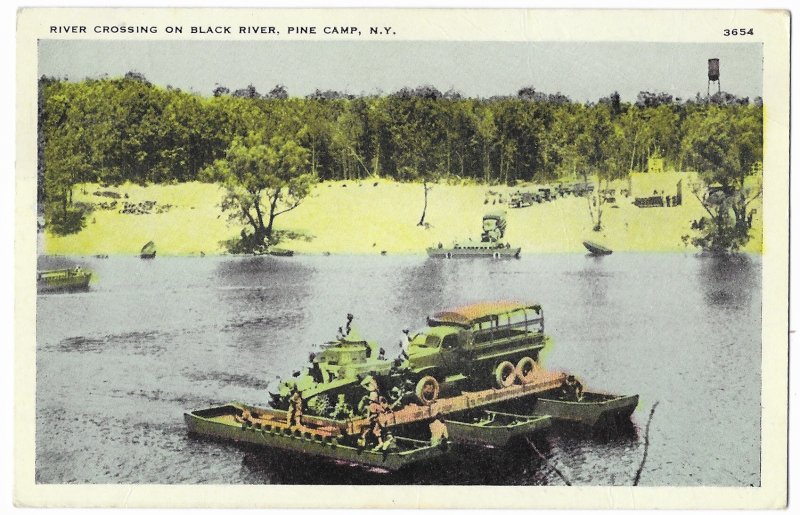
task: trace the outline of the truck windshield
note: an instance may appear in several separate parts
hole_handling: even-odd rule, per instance
[[[418,334],[413,339],[411,343],[412,346],[431,348],[438,348],[441,342],[441,340],[438,336],[434,335]]]

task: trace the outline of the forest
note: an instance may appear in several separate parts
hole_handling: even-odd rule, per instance
[[[119,184],[130,181],[138,184],[220,180],[212,171],[231,149],[257,134],[264,140],[278,138],[303,150],[303,169],[317,180],[346,180],[385,177],[400,181],[470,181],[488,184],[514,184],[522,181],[544,182],[583,175],[609,180],[648,170],[648,160],[656,156],[670,169],[699,171],[733,195],[762,156],[762,99],[741,98],[724,92],[709,97],[675,98],[665,93],[641,92],[633,102],[623,102],[616,91],[594,102],[578,103],[559,93],[545,93],[528,86],[506,96],[467,98],[455,91],[442,92],[429,85],[378,95],[353,95],[336,91],[318,91],[304,97],[293,96],[280,84],[262,95],[253,85],[234,90],[220,85],[206,95],[152,84],[141,73],[129,72],[125,77],[88,79],[76,82],[44,76],[39,79],[38,131],[38,194],[46,209],[49,221],[70,225],[68,218],[82,215],[70,212],[73,186],[82,183]]]

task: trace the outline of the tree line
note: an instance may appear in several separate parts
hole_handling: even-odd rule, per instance
[[[381,176],[403,181],[467,180],[489,184],[528,181],[545,182],[564,177],[592,174],[602,179],[624,178],[633,172],[647,171],[649,160],[658,155],[672,169],[715,172],[726,182],[729,175],[747,175],[754,159],[761,159],[762,103],[724,93],[705,98],[677,99],[662,93],[641,92],[635,102],[623,102],[616,92],[594,102],[580,103],[558,93],[549,95],[528,86],[511,95],[469,99],[454,91],[442,92],[431,86],[407,88],[385,95],[351,95],[334,91],[317,91],[305,97],[292,97],[282,85],[263,95],[251,85],[234,91],[219,85],[207,96],[170,87],[155,86],[139,73],[131,72],[124,77],[91,79],[75,82],[43,76],[39,82],[39,196],[55,221],[69,219],[72,191],[75,184],[93,182],[105,184],[178,182],[196,180],[226,181],[219,174],[224,160],[233,152],[241,156],[254,137],[293,145],[293,170],[315,180],[362,179]],[[727,154],[740,133],[747,133],[751,144],[734,165]],[[719,164],[727,163],[727,173],[718,173]],[[708,134],[710,130],[721,130],[723,134]]]

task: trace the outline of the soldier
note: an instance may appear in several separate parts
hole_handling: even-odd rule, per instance
[[[386,435],[383,442],[380,446],[376,447],[376,450],[380,450],[387,451],[393,449],[397,447],[396,441],[392,433],[386,430]]]
[[[408,360],[408,348],[412,338],[411,338],[409,329],[403,329],[403,336],[400,343],[401,349],[400,359],[404,360]]]
[[[368,396],[365,396],[359,404],[359,408],[362,412],[366,412],[368,424],[361,433],[359,440],[359,445],[364,446],[375,441],[379,444],[383,443],[379,417],[383,410],[379,401],[379,396],[377,390],[371,390]]]
[[[350,334],[352,329],[352,322],[354,318],[353,314],[347,313],[347,320],[346,324],[343,329],[340,325],[337,334],[337,340],[343,340],[347,338]]]
[[[564,382],[561,389],[562,394],[565,398],[572,399],[576,401],[581,401],[583,397],[583,387],[581,383],[576,379],[574,375],[569,375]]]
[[[399,406],[401,407],[412,401],[415,397],[414,386],[414,382],[409,379],[405,379],[403,383],[392,388],[390,392],[390,398],[394,400],[390,406],[391,411],[395,409]]]
[[[429,425],[431,433],[431,445],[434,446],[445,444],[449,437],[448,430],[442,416],[438,415]]]
[[[243,408],[241,414],[242,415],[235,415],[234,417],[236,420],[244,425],[249,425],[252,421],[252,414],[247,408]]]
[[[373,376],[369,375],[364,378],[361,382],[360,385],[364,388],[369,392],[378,392],[379,387],[377,381]]]
[[[347,316],[347,320],[345,328],[344,335],[347,336],[350,334],[351,330],[352,320],[353,322],[354,316],[348,312]]]
[[[296,425],[301,425],[302,409],[302,397],[296,384],[292,389],[292,393],[289,399],[289,406],[287,412],[287,423],[289,427],[293,427]]]
[[[369,396],[368,414],[368,419],[370,424],[368,429],[373,439],[377,442],[376,446],[380,448],[384,445],[384,436],[385,426],[382,415],[386,412],[386,401],[378,395],[378,391],[372,391]]]

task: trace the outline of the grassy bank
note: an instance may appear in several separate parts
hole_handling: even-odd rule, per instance
[[[683,206],[671,208],[638,208],[632,204],[633,197],[618,199],[616,207],[604,206],[602,233],[593,232],[587,200],[571,196],[521,209],[510,209],[498,200],[501,193],[505,201],[516,188],[497,186],[435,184],[429,194],[427,227],[416,226],[424,205],[422,184],[398,183],[380,180],[320,183],[300,207],[276,219],[276,229],[287,233],[280,246],[301,253],[425,253],[425,248],[441,242],[447,246],[455,240],[479,239],[482,215],[489,210],[505,209],[508,217],[507,242],[523,247],[523,254],[585,252],[581,241],[590,239],[618,251],[657,252],[682,252],[687,250],[680,237],[690,233],[690,222],[703,216],[704,210],[687,185],[697,179],[690,174],[661,173],[635,175],[632,180],[634,196],[649,196],[654,190],[674,194],[676,182],[683,177]],[[95,204],[111,202],[115,199],[93,195],[97,191],[111,191],[121,195],[114,209],[96,209],[88,218],[86,228],[77,234],[61,237],[46,233],[44,251],[49,254],[81,255],[106,254],[137,254],[144,243],[155,240],[160,255],[220,254],[225,252],[222,242],[238,235],[241,226],[230,225],[218,206],[223,192],[216,184],[184,183],[175,185],[100,187],[96,185],[75,188],[75,200]],[[756,201],[757,214],[754,220],[754,236],[745,250],[760,253],[762,237],[760,204]],[[139,205],[156,202],[148,214],[121,213],[124,202]]]

